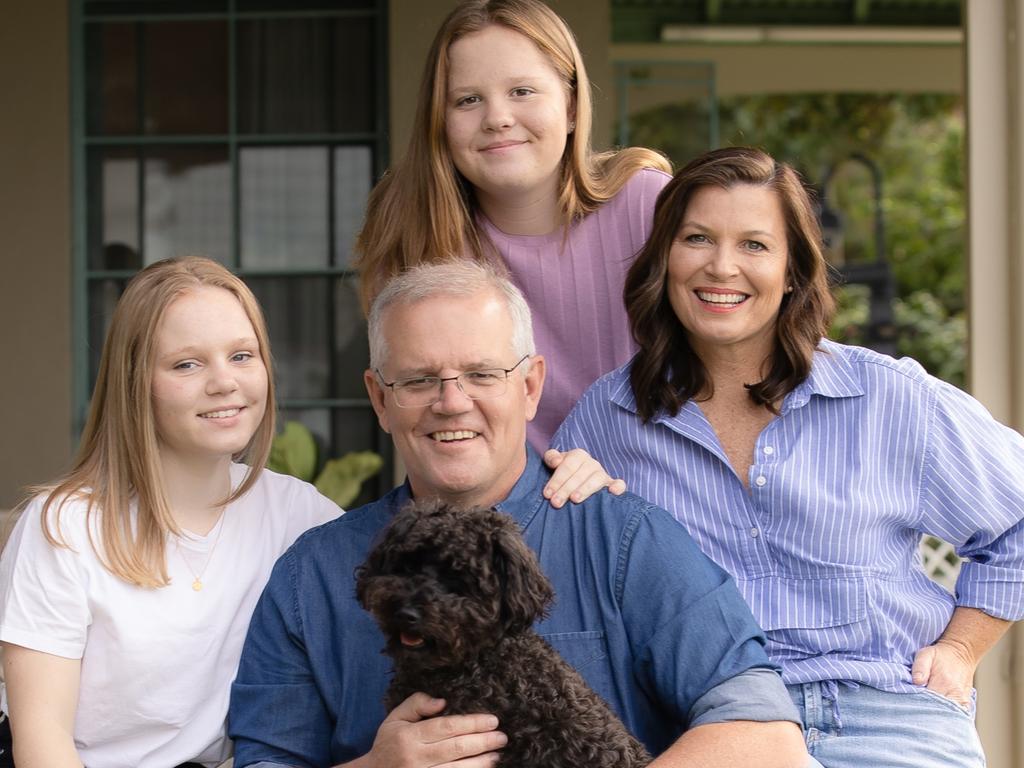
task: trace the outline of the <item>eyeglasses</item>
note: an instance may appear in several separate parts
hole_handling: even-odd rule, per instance
[[[494,398],[505,394],[509,375],[532,355],[526,354],[511,368],[501,368],[467,371],[453,377],[423,376],[413,377],[387,382],[379,370],[374,370],[382,384],[392,390],[397,406],[405,408],[424,407],[433,405],[442,399],[443,383],[453,380],[460,390],[468,397],[475,400]]]

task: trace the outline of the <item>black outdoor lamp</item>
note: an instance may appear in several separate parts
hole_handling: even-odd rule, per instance
[[[882,207],[882,176],[879,168],[869,157],[856,153],[835,163],[827,169],[822,178],[819,216],[824,242],[833,266],[842,276],[844,284],[865,284],[870,290],[869,313],[866,342],[869,347],[885,354],[894,355],[896,351],[896,336],[893,311],[894,285],[891,271],[885,256],[884,225]],[[844,255],[844,228],[842,216],[838,211],[830,207],[828,200],[829,183],[837,168],[846,162],[858,162],[867,168],[872,175],[874,198],[874,215],[875,259],[870,262],[847,262]]]

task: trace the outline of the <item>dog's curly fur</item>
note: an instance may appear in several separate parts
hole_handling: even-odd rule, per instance
[[[652,758],[576,672],[531,628],[545,614],[554,597],[553,589],[511,518],[493,510],[460,508],[438,502],[412,504],[399,512],[358,573],[357,596],[362,606],[372,613],[388,641],[384,652],[393,658],[395,673],[385,700],[389,711],[417,690],[447,700],[446,715],[485,712],[495,714],[509,739],[498,765],[522,768],[633,768],[647,765]]]

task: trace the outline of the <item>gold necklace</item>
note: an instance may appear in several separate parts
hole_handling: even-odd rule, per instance
[[[198,573],[193,569],[191,564],[180,547],[180,536],[175,538],[176,549],[181,559],[185,564],[189,572],[193,575],[194,579],[192,585],[193,591],[199,592],[203,589],[202,577],[209,565],[226,523],[224,516],[227,510],[222,510],[221,517],[219,521],[220,525],[215,540],[208,553],[201,569]]]

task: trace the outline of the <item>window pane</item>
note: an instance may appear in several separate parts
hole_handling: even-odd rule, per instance
[[[372,19],[338,19],[333,22],[335,35],[334,80],[338,88],[332,99],[334,130],[341,132],[370,132],[377,128],[375,100],[384,72],[377,69],[375,58],[375,26]],[[370,74],[376,72],[377,78]]]
[[[374,126],[373,21],[366,18],[342,18],[338,19],[284,19],[241,21],[238,25],[238,123],[240,133],[310,133],[372,131]]]
[[[91,24],[86,27],[86,73],[87,133],[92,135],[131,134],[139,131],[137,25],[126,23],[108,24]]]
[[[156,22],[143,24],[142,48],[144,52],[144,134],[222,134],[228,131],[228,49],[227,23],[223,21],[187,21],[183,22]]]
[[[239,130],[243,133],[291,133],[328,131],[327,106],[333,85],[329,80],[330,38],[328,26],[320,19],[278,19],[240,22],[238,26],[239,76],[238,86]]]
[[[354,257],[353,251],[356,237],[363,224],[367,199],[372,185],[372,152],[369,147],[348,146],[334,148],[334,188],[335,244],[336,262],[340,265],[350,265]]]
[[[227,148],[221,147],[186,147],[182,148],[147,149],[144,182],[145,211],[144,258],[147,264],[163,258],[186,254],[206,255],[223,263],[229,263],[231,254],[230,171]]]
[[[269,328],[279,400],[330,398],[331,359],[329,334],[331,329],[327,314],[329,310],[327,278],[248,278],[247,282],[262,305]]]
[[[226,11],[228,4],[227,0],[84,0],[83,6],[86,18],[97,15],[133,15],[153,13],[176,14],[199,12],[213,13]]]
[[[269,327],[279,399],[335,398],[363,400],[367,398],[362,376],[369,363],[365,321],[359,304],[356,277],[258,278],[249,276],[246,280],[262,305]]]
[[[369,357],[366,321],[359,302],[358,278],[352,276],[334,280],[334,328],[333,359],[338,370],[335,377],[333,396],[341,398],[367,398],[362,372],[369,367]]]
[[[317,448],[317,472],[321,468],[325,460],[334,457],[331,453],[331,414],[329,409],[293,409],[279,408],[277,416],[277,432],[281,434],[286,423],[290,421],[296,421],[307,427],[313,435]]]
[[[365,409],[351,408],[333,410],[333,456],[341,456],[350,451],[359,451],[372,450],[384,457],[384,465],[379,475],[365,482],[360,495],[348,508],[353,508],[376,499],[388,492],[393,486],[393,464],[391,460],[393,450],[390,436],[380,429],[374,412],[368,404]]]
[[[380,473],[364,483],[359,497],[346,508],[351,509],[374,500],[391,490],[394,473],[390,437],[379,429],[374,413],[368,404],[365,408],[341,409],[280,409],[278,415],[278,431],[288,421],[299,421],[312,431],[318,450],[318,470],[328,459],[339,458],[351,451],[374,451],[383,457],[385,463]]]
[[[246,268],[323,267],[328,265],[327,152],[326,147],[247,147],[240,150],[241,237],[242,263]]]
[[[272,11],[285,9],[292,11],[315,10],[370,9],[374,8],[379,0],[288,0],[284,2],[280,0],[236,0],[237,10],[241,12],[254,11]]]
[[[126,285],[127,280],[104,280],[90,282],[88,286],[88,308],[89,372],[90,391],[96,379],[104,341],[116,303]]]
[[[87,234],[89,268],[94,270],[115,269],[139,269],[142,265],[139,243],[139,155],[135,149],[92,149],[88,156],[88,200],[92,203],[88,209]]]

